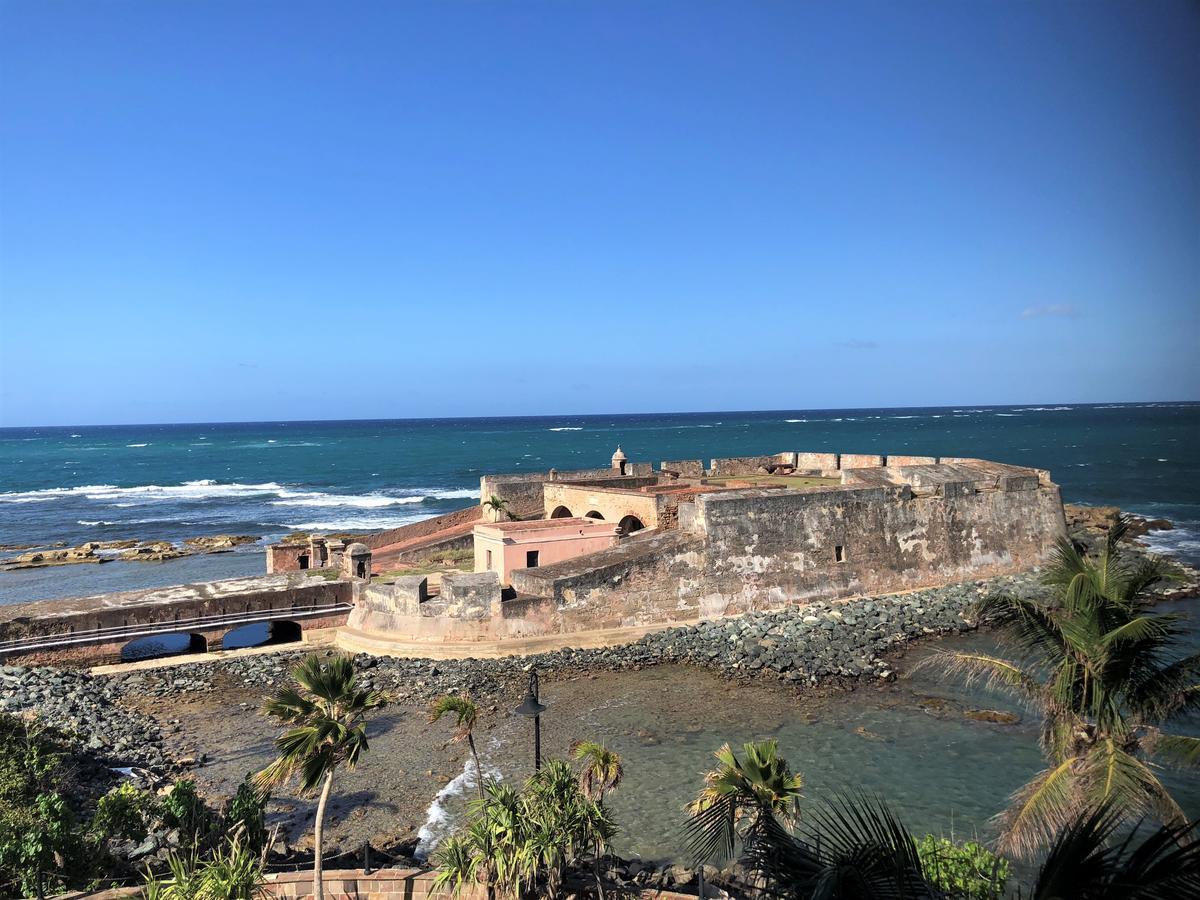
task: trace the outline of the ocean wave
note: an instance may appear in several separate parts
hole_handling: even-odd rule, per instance
[[[466,499],[473,498],[477,499],[481,496],[478,489],[467,489],[445,490],[437,490],[429,493],[425,496],[437,499]]]
[[[785,422],[788,423],[806,423],[810,420],[806,419],[786,419]]]
[[[1177,523],[1174,529],[1150,531],[1139,539],[1155,552],[1184,559],[1193,565],[1200,564],[1200,523],[1188,523],[1182,526]]]
[[[1001,417],[1022,417],[1017,413],[995,413],[996,416]]]
[[[274,481],[261,484],[221,483],[211,479],[204,479],[171,486],[155,485],[145,485],[122,487],[107,484],[49,488],[33,491],[0,493],[0,503],[23,503],[52,501],[58,499],[78,497],[93,501],[108,501],[121,499],[147,501],[204,500],[280,493],[285,489]]]
[[[135,443],[131,444],[124,445],[128,448],[141,448],[146,447],[150,445],[149,443]]]
[[[259,523],[267,527],[304,531],[373,531],[394,528],[429,518],[428,515],[417,514],[404,516],[400,515],[390,516],[370,515],[308,522],[283,524],[275,523]]]
[[[376,494],[360,495],[334,495],[323,493],[310,493],[296,492],[287,498],[269,502],[273,506],[304,507],[343,507],[369,509],[424,502],[424,496],[416,496],[394,497]]]
[[[553,432],[576,431],[582,431],[584,427],[568,427],[565,426],[561,427],[553,427],[546,430]]]
[[[1014,410],[1018,412],[1033,411],[1070,411],[1075,408],[1068,406],[1055,406],[1053,407],[1036,407],[1014,408]]]

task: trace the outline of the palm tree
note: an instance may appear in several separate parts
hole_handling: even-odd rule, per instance
[[[430,724],[439,721],[444,715],[451,714],[456,717],[456,728],[452,741],[466,740],[474,761],[480,799],[484,799],[484,775],[473,737],[473,729],[478,719],[478,707],[468,696],[464,695],[445,695],[433,703],[430,709],[429,718]]]
[[[335,656],[326,660],[314,655],[307,658],[291,673],[298,687],[284,687],[264,703],[263,712],[290,727],[274,740],[278,758],[255,776],[261,787],[279,786],[299,774],[302,794],[321,786],[314,826],[314,894],[317,900],[323,900],[322,867],[322,840],[323,820],[334,774],[341,764],[353,768],[368,747],[365,723],[367,713],[382,706],[386,700],[380,692],[358,688],[351,657]]]
[[[585,798],[592,801],[603,811],[605,794],[617,788],[623,779],[623,765],[620,755],[595,741],[579,740],[572,745],[571,752],[574,759],[582,764],[579,773],[579,789]],[[604,900],[604,892],[600,869],[603,848],[598,841],[593,852],[593,872],[600,900]]]
[[[1145,835],[1137,827],[1120,839],[1116,839],[1122,817],[1110,804],[1102,804],[1059,831],[1040,867],[1029,895],[1030,900],[1055,900],[1066,897],[1094,900],[1117,898],[1124,900],[1152,900],[1200,896],[1200,842],[1192,839],[1200,824],[1162,826]]]
[[[1085,557],[1067,540],[1060,541],[1043,580],[1052,593],[1050,602],[998,595],[982,601],[979,618],[997,626],[1018,652],[1015,660],[974,652],[942,652],[922,662],[1005,690],[1042,712],[1041,744],[1049,765],[1014,795],[1010,809],[1001,815],[1001,850],[1023,856],[1091,809],[1108,802],[1124,816],[1150,816],[1166,824],[1182,824],[1185,815],[1157,777],[1155,761],[1186,767],[1200,767],[1200,738],[1165,733],[1161,728],[1181,713],[1200,707],[1200,653],[1177,660],[1171,653],[1181,631],[1176,614],[1152,613],[1146,591],[1172,576],[1157,558],[1127,559],[1120,544],[1127,527],[1123,521],[1113,528],[1096,559]]]
[[[504,517],[514,518],[509,508],[509,501],[492,494],[482,505],[493,512],[497,521]]]
[[[779,851],[794,843],[788,829],[798,821],[802,777],[792,772],[786,760],[779,755],[774,739],[761,742],[749,742],[744,745],[744,759],[738,757],[727,743],[714,754],[720,765],[705,775],[705,786],[695,801],[688,805],[689,849],[698,863],[731,858],[739,836],[753,871],[768,883],[776,880]]]
[[[574,759],[582,764],[579,775],[580,788],[586,798],[603,804],[605,794],[617,788],[621,783],[623,776],[623,767],[620,755],[597,742],[582,740],[572,745],[571,752]]]

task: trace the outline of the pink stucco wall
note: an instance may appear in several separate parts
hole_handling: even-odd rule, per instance
[[[549,565],[608,548],[619,541],[616,531],[617,523],[584,518],[563,519],[481,524],[476,526],[473,533],[474,540],[475,572],[496,571],[504,585],[510,584],[513,569],[527,568],[527,554],[532,551],[538,552],[538,566]]]

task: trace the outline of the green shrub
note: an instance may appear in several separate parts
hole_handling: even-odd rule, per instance
[[[246,847],[253,853],[261,853],[266,843],[267,835],[265,824],[265,807],[270,797],[270,793],[255,786],[251,780],[251,776],[247,775],[228,804],[224,816],[224,828],[228,834],[240,834]]]
[[[147,836],[151,823],[160,813],[160,805],[157,798],[150,792],[136,788],[133,784],[126,782],[109,791],[100,799],[88,830],[95,840],[102,841],[112,837],[141,842]]]
[[[993,853],[975,841],[958,842],[933,835],[927,835],[917,841],[918,853],[927,878],[935,885],[955,897],[965,900],[999,900],[1005,895],[1005,885],[1010,874],[1010,867],[1007,860]]]
[[[180,828],[183,844],[195,847],[206,836],[212,826],[212,818],[208,809],[197,793],[194,782],[188,778],[177,782],[161,799],[163,820],[166,826]]]
[[[10,715],[0,715],[0,896],[31,896],[57,892],[67,886],[62,873],[83,869],[80,837],[70,810],[62,794],[63,765],[67,755],[61,737],[55,733]]]

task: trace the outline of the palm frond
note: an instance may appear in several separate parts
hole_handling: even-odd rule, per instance
[[[1001,828],[998,847],[1002,853],[1026,858],[1038,847],[1050,840],[1055,833],[1075,819],[1084,805],[1078,789],[1078,779],[1074,770],[1080,761],[1077,757],[1070,757],[1043,771],[1014,794],[1009,808],[997,818]]]
[[[963,678],[968,685],[981,681],[988,687],[1006,692],[1036,707],[1042,708],[1045,704],[1043,687],[1032,674],[1013,662],[985,654],[953,651],[938,651],[923,659],[914,666],[913,672],[931,668],[949,676]]]
[[[1147,751],[1158,760],[1167,765],[1178,768],[1200,768],[1200,737],[1159,733],[1148,740],[1146,746]]]

